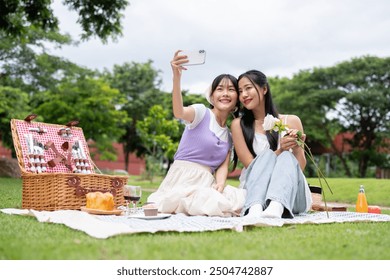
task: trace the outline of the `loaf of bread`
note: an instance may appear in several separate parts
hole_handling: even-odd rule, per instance
[[[86,195],[86,200],[87,200],[86,204],[86,208],[93,209],[101,210],[110,211],[114,210],[114,204],[113,195],[110,193],[95,192],[91,192]]]

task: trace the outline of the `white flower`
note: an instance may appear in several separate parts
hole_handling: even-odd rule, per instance
[[[264,118],[263,127],[265,131],[269,131],[273,129],[274,129],[276,123],[279,122],[280,122],[280,120],[269,114],[266,114],[268,115]]]

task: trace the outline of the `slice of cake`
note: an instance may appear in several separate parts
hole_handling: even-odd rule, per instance
[[[158,208],[156,204],[152,203],[148,203],[148,204],[143,205],[143,209],[145,217],[146,216],[157,216],[158,212]]]
[[[86,204],[86,208],[99,210],[110,211],[114,210],[114,204],[113,195],[110,193],[95,192],[91,192],[87,194],[86,195],[86,200],[87,200]]]

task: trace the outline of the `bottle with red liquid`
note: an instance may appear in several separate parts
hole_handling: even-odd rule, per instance
[[[369,212],[368,211],[368,206],[367,199],[365,193],[364,186],[362,185],[361,184],[360,189],[358,195],[357,201],[356,204],[356,212],[365,213]]]

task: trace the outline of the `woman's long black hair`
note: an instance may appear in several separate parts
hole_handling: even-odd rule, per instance
[[[264,97],[265,99],[265,115],[270,114],[277,118],[280,116],[272,100],[272,96],[269,84],[268,85],[267,77],[261,72],[257,70],[251,70],[242,74],[238,77],[238,81],[245,77],[248,78],[258,93],[258,87],[262,88],[265,87],[267,88],[267,92]],[[253,112],[243,107],[241,111],[241,118],[240,123],[243,133],[246,144],[253,157],[256,157],[253,147],[253,143],[255,135],[255,129],[254,124],[255,120]],[[273,132],[267,131],[266,136],[270,145],[270,147],[274,152],[277,148],[278,144],[278,132],[272,131]],[[235,152],[234,160],[237,161]],[[237,163],[235,162],[234,167]]]

